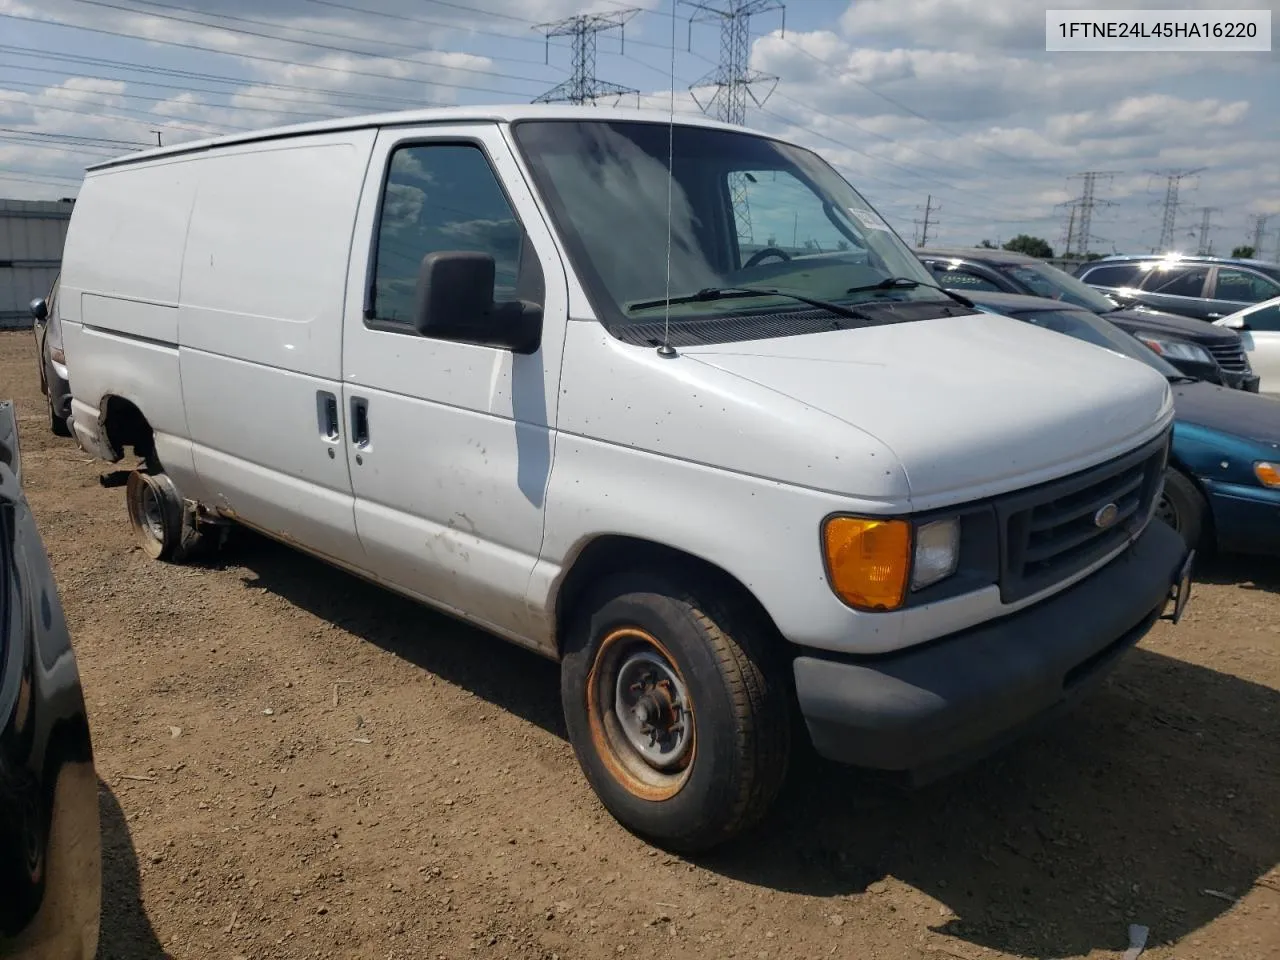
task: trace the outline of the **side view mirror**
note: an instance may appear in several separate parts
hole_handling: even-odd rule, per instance
[[[540,345],[543,315],[541,305],[518,300],[495,302],[496,260],[489,254],[467,251],[440,251],[423,257],[416,285],[414,305],[414,327],[424,336],[446,338],[505,349],[520,354],[534,354]]]
[[[47,319],[48,315],[48,307],[46,301],[42,298],[38,298],[31,301],[29,305],[30,312],[35,321],[41,322]]]

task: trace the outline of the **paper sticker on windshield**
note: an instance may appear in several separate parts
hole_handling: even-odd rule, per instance
[[[889,230],[888,226],[873,213],[868,210],[850,207],[848,210],[865,228],[876,230]]]

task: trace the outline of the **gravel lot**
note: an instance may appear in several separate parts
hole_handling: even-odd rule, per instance
[[[1057,728],[949,781],[912,794],[864,774],[807,760],[796,772],[776,813],[760,831],[709,858],[689,862],[652,850],[616,826],[590,794],[563,735],[555,665],[406,602],[275,544],[245,534],[216,561],[194,566],[157,565],[130,544],[121,490],[99,482],[110,469],[46,431],[30,334],[0,332],[0,393],[19,403],[28,493],[53,561],[79,658],[96,746],[106,851],[102,958],[599,958],[609,957],[880,958],[1121,957],[1133,922],[1151,928],[1146,958],[1280,958],[1280,562],[1230,559],[1206,563],[1182,625],[1160,624],[1105,688]]]

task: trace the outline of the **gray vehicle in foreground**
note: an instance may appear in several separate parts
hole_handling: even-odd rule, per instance
[[[0,400],[0,958],[19,960],[90,960],[97,951],[101,896],[101,849],[97,775],[81,683],[58,592],[43,543],[22,490],[22,469],[14,404]]]
[[[1074,273],[1079,279],[1125,304],[1142,304],[1155,309],[1208,321],[1214,321],[1252,305],[1280,295],[1280,264],[1253,259],[1239,259],[1194,255],[1163,256],[1154,255],[1116,255],[1081,265]]]

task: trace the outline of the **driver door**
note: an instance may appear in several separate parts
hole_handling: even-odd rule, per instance
[[[497,124],[386,128],[378,134],[355,229],[358,247],[370,251],[369,257],[353,257],[344,322],[343,399],[357,531],[371,570],[381,581],[519,640],[531,635],[524,599],[542,541],[544,498],[551,468],[568,295],[566,275],[550,233]],[[422,335],[412,323],[416,279],[424,256],[439,251],[479,251],[495,258],[497,296],[541,303],[544,315],[541,344],[534,354]]]

